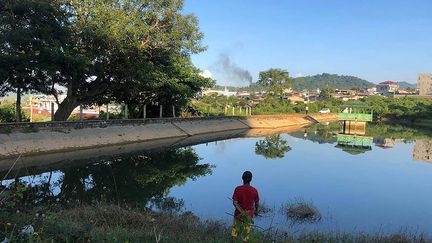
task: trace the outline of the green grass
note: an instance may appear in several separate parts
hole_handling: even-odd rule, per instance
[[[32,212],[23,212],[17,213],[13,211],[0,211],[0,239],[8,238],[13,242],[181,242],[232,242],[229,234],[230,226],[218,221],[203,221],[189,212],[179,214],[167,213],[157,213],[143,209],[129,209],[111,205],[101,205],[97,206],[81,206],[74,208],[53,210],[37,216]],[[271,242],[275,239],[279,242],[387,242],[432,242],[423,235],[404,232],[393,234],[357,234],[326,232],[317,232],[301,233],[296,235],[278,231],[270,230],[263,233],[260,229],[256,229],[251,235],[251,242]],[[35,233],[28,235],[20,235],[19,232],[22,227],[31,224],[35,229]]]

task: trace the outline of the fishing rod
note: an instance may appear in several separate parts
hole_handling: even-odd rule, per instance
[[[271,226],[267,229],[265,229],[257,225],[254,225],[254,224],[253,220],[251,226],[256,228],[261,231],[262,234],[267,233],[265,232],[270,231],[275,227]],[[229,197],[227,197],[229,200],[233,202],[233,204],[237,210],[241,213],[249,213],[244,210],[243,210],[239,204],[231,198]],[[275,235],[276,237],[278,230],[277,228],[276,230],[273,234],[272,239],[272,243],[276,243]],[[236,216],[230,213],[226,212],[224,212],[228,215],[234,217]],[[246,223],[245,221],[240,218],[236,218],[239,220],[244,223]],[[261,216],[259,215],[257,214],[257,216]]]
[[[232,199],[233,198],[227,197],[230,201],[232,201],[235,207],[241,214],[248,213],[247,211],[242,209],[242,208],[237,202]],[[252,223],[251,226],[262,230],[262,232],[264,232],[268,231],[272,229],[272,227],[265,229],[257,225],[254,225],[254,221],[252,219]],[[230,213],[226,212],[224,212],[228,215],[235,217],[236,216]],[[239,218],[236,218],[239,220],[244,223],[246,223],[243,219]]]
[[[261,231],[264,232],[268,231],[272,229],[272,227],[271,227],[267,229],[265,229],[257,225],[251,224],[250,226],[263,230]],[[226,214],[234,217],[236,216],[230,213],[226,212],[225,212]],[[239,218],[236,218],[239,220],[244,223],[246,223],[245,221]]]

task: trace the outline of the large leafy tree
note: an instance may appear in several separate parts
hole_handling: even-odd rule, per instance
[[[158,65],[153,67],[144,74],[146,77],[133,80],[130,81],[130,84],[116,87],[109,93],[110,100],[114,100],[128,104],[131,116],[136,118],[142,116],[143,112],[143,104],[159,104],[168,107],[175,106],[178,113],[181,107],[185,106],[190,98],[196,95],[202,88],[210,85],[212,81],[199,75],[200,70],[193,66],[189,57],[168,55],[164,61],[166,65]],[[159,113],[157,106],[148,106],[148,113],[155,115]],[[172,109],[163,109],[166,115],[171,115]]]
[[[206,50],[200,43],[203,35],[199,30],[196,16],[182,14],[183,0],[116,0],[96,1],[74,0],[5,0],[0,3],[1,21],[0,54],[2,55],[0,73],[0,93],[17,92],[19,99],[22,92],[40,92],[58,97],[63,87],[67,88],[66,98],[62,100],[58,99],[59,107],[54,117],[55,120],[66,120],[74,109],[80,105],[100,104],[110,101],[124,102],[139,108],[146,103],[154,103],[181,106],[202,87],[209,85],[212,81],[199,76],[199,70],[192,65],[189,55]]]
[[[289,72],[286,70],[278,68],[272,68],[268,70],[260,72],[259,77],[258,84],[266,88],[268,92],[275,95],[282,96],[284,92],[285,89],[289,88],[292,84],[292,80],[289,75]]]
[[[0,95],[4,95],[8,92],[15,92],[17,96],[16,109],[16,121],[21,121],[21,97],[24,92],[38,92],[51,93],[60,68],[57,64],[63,56],[61,45],[67,38],[67,28],[66,23],[67,17],[60,7],[58,3],[48,0],[4,0],[0,2]]]
[[[190,58],[191,54],[200,52],[206,49],[200,44],[203,34],[199,31],[196,16],[182,14],[183,0],[147,0],[143,1],[129,0],[88,1],[78,0],[70,0],[65,2],[66,9],[71,15],[72,37],[65,51],[67,65],[63,73],[65,78],[59,84],[67,88],[67,97],[60,103],[59,108],[55,115],[55,120],[66,120],[76,106],[113,101],[119,101],[129,103],[142,103],[157,100],[158,102],[175,103],[193,94],[199,87],[207,84],[211,80],[204,80],[198,76],[198,70],[191,65]]]

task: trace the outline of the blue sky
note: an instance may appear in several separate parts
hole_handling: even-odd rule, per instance
[[[357,76],[376,83],[386,80],[416,82],[418,72],[432,72],[432,0],[254,0],[185,0],[185,12],[195,14],[199,18],[201,30],[206,34],[203,43],[208,46],[208,51],[193,56],[193,63],[202,69],[209,70],[220,85],[247,85],[247,82],[236,81],[224,74],[218,65],[221,55],[227,55],[236,66],[249,70],[256,82],[259,71],[274,67],[287,69],[291,75],[312,75],[324,72]]]

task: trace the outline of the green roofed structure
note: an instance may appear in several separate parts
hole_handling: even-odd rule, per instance
[[[343,134],[338,134],[337,137],[337,145],[334,147],[340,148],[344,151],[346,152],[354,155],[364,153],[372,150],[373,140],[373,138],[371,137],[353,135]]]
[[[352,103],[345,106],[343,110],[338,114],[340,122],[341,121],[354,121],[365,122],[369,122],[373,121],[373,110],[369,109],[367,105],[362,102],[355,102],[357,103]]]

